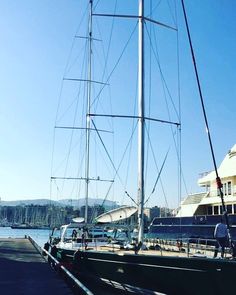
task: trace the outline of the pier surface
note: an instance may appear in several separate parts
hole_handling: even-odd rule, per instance
[[[67,295],[72,294],[72,293],[65,283],[57,275],[50,267],[48,263],[43,258],[28,239],[0,238],[0,294],[9,295],[15,294],[22,295],[44,295],[48,294]]]

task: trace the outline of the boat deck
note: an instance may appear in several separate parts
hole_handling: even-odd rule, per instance
[[[186,245],[181,248],[181,251],[177,246],[173,245],[167,245],[163,246],[158,250],[139,250],[138,254],[149,255],[158,255],[162,256],[179,257],[202,257],[213,258],[214,254],[214,246],[196,245],[193,244],[189,249]],[[131,253],[135,254],[133,250],[126,250],[113,247],[103,246],[99,246],[101,247],[96,247],[95,250],[102,251],[115,252],[120,254],[121,255],[127,253]],[[226,248],[225,254],[225,258],[230,259],[231,255],[228,248]],[[220,257],[220,252],[219,250],[218,257]],[[94,249],[93,247],[90,249]]]
[[[31,295],[53,294],[62,295],[72,294],[70,290],[67,286],[51,268],[47,262],[43,258],[28,239],[0,238],[0,293],[6,295],[18,294]]]

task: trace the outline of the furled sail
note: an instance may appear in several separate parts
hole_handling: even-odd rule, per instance
[[[75,223],[80,223],[84,222],[84,218],[82,217],[76,217],[71,220]]]
[[[96,218],[96,222],[101,223],[105,223],[116,222],[128,218],[137,212],[137,207],[131,206],[126,206],[118,208],[117,208],[100,215]]]

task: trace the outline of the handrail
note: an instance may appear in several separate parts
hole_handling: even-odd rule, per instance
[[[215,248],[215,244],[216,240],[215,239],[193,238],[172,239],[150,238],[145,238],[146,246],[159,246],[158,249],[162,257],[164,251],[177,252],[181,252],[182,254],[186,254],[187,257],[198,254],[202,254],[205,253],[205,255],[209,255],[209,254],[214,252]],[[229,251],[231,246],[227,246],[226,249],[225,253],[231,254]]]
[[[85,286],[70,272],[62,265],[60,263],[57,259],[50,254],[47,250],[42,248],[34,241],[32,237],[28,236],[28,238],[36,249],[42,254],[43,252],[47,254],[48,257],[54,261],[55,265],[56,265],[62,270],[63,270],[68,277],[73,280],[73,281],[78,287],[84,291],[86,295],[94,295],[94,293],[93,293]]]

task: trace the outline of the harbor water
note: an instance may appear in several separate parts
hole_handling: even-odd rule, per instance
[[[0,227],[0,238],[22,238],[26,236],[30,236],[36,241],[39,246],[43,247],[44,244],[48,241],[50,233],[51,233],[51,229],[13,229],[10,227]]]

